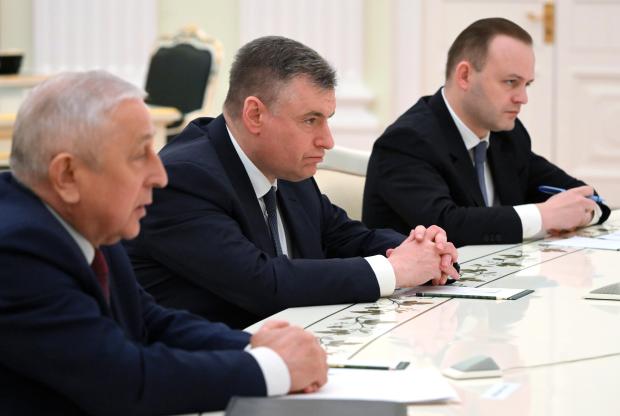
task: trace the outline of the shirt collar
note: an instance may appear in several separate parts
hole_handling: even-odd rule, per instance
[[[46,203],[43,203],[46,207],[60,223],[71,236],[74,240],[80,249],[84,256],[88,264],[91,264],[94,258],[95,250],[91,243],[82,235],[77,231],[69,224],[52,208]]]
[[[256,166],[245,153],[236,140],[229,128],[226,126],[231,141],[243,165],[250,180],[257,199],[261,198],[270,190],[273,185],[277,190],[277,178],[272,184]]]
[[[442,87],[441,91],[443,99],[450,114],[461,136],[468,151],[472,150],[475,146],[479,144],[481,140],[486,141],[488,146],[490,136],[490,132],[485,136],[483,138],[479,138],[474,132],[465,125],[454,111],[450,105],[445,95],[444,88]]]

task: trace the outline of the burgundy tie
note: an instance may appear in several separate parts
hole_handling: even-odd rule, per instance
[[[96,249],[94,258],[91,266],[99,283],[105,299],[109,304],[109,280],[108,276],[109,272],[108,266],[104,256],[100,249]]]

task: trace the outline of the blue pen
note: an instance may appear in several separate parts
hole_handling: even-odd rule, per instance
[[[566,190],[566,189],[550,186],[543,185],[538,187],[538,190],[543,193],[550,194],[555,194],[563,192],[567,191]],[[603,203],[604,201],[601,197],[596,195],[586,197],[598,203]]]

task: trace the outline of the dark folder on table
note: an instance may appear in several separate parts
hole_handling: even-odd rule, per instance
[[[366,400],[311,399],[289,399],[242,397],[233,397],[228,404],[225,412],[225,416],[245,416],[249,415],[256,416],[319,416],[327,415],[350,416],[407,416],[406,405],[402,403]]]

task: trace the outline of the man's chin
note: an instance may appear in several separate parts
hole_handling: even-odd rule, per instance
[[[508,131],[512,131],[515,127],[516,123],[515,120],[511,120],[513,121],[508,121],[499,125],[492,129],[490,130],[495,132]]]
[[[126,228],[123,232],[121,238],[124,240],[131,240],[135,238],[139,235],[140,230],[140,226],[139,222],[135,221],[137,222]]]
[[[286,181],[295,182],[299,182],[308,179],[312,177],[316,174],[317,170],[316,166],[315,166],[311,169],[306,169],[302,172],[296,172],[293,174],[287,175],[287,177],[281,177],[278,179],[288,180]]]

